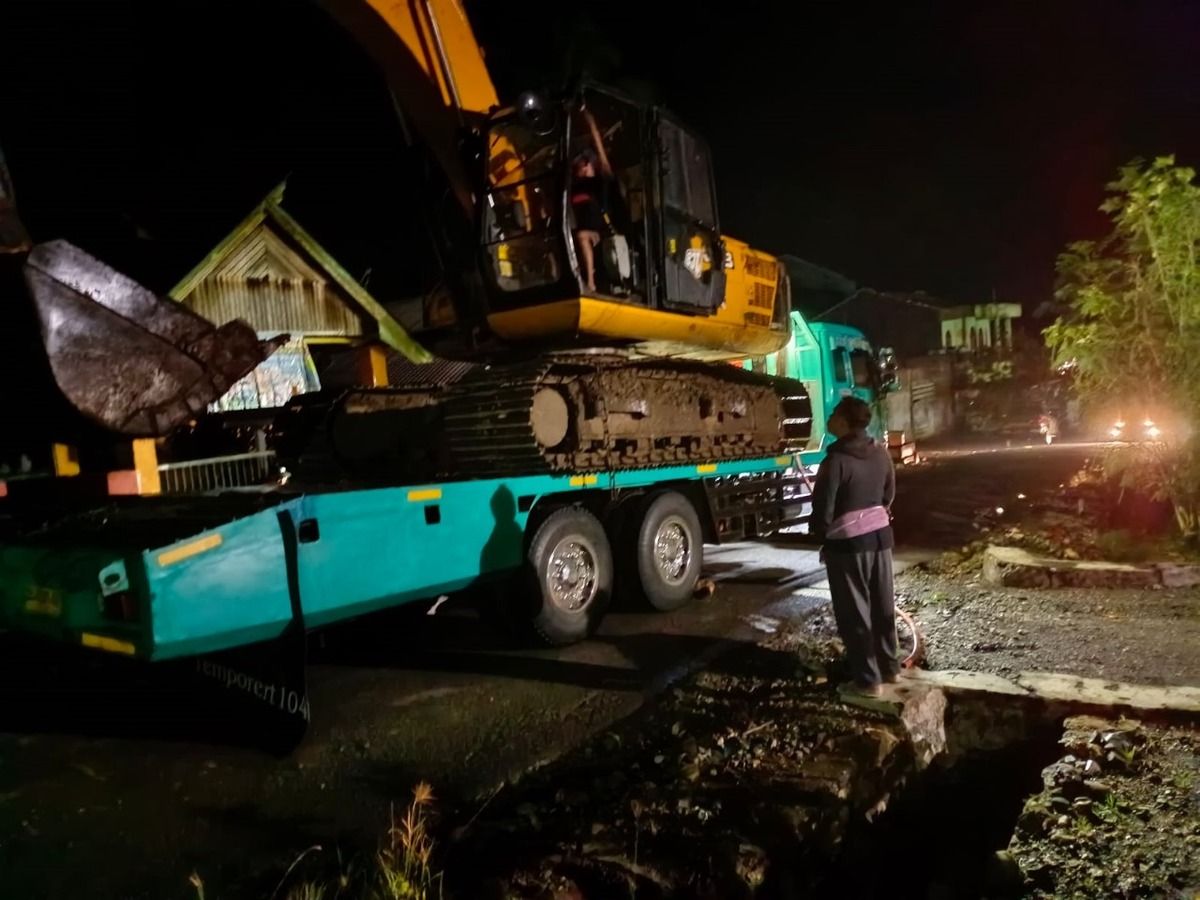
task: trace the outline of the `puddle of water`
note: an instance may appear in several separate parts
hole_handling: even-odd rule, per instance
[[[778,632],[780,625],[780,620],[760,615],[750,615],[742,617],[742,620],[756,630],[766,634],[774,634]]]

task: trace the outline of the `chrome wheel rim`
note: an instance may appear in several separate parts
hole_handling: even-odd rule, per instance
[[[663,520],[656,531],[654,541],[654,559],[660,576],[668,583],[674,585],[682,583],[687,574],[691,557],[692,548],[689,533],[683,520],[675,515]]]
[[[567,537],[558,543],[550,554],[548,563],[546,580],[549,598],[554,605],[569,612],[580,612],[593,601],[597,591],[597,566],[594,550],[589,544],[577,537]]]

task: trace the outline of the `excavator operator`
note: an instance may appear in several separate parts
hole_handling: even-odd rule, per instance
[[[585,290],[595,293],[596,249],[604,236],[613,231],[608,211],[608,195],[614,176],[601,134],[591,113],[584,108],[583,117],[589,128],[592,146],[577,155],[572,164],[571,204],[574,217],[574,234],[583,262]]]

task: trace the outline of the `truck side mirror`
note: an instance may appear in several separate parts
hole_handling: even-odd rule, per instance
[[[878,366],[881,392],[892,392],[899,389],[898,362],[892,348],[881,348],[878,352]]]

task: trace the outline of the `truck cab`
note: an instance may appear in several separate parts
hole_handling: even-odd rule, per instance
[[[897,387],[890,350],[876,351],[861,331],[848,325],[807,321],[799,311],[790,313],[791,331],[788,343],[778,352],[741,361],[744,368],[775,376],[797,379],[805,384],[811,398],[813,426],[807,452],[822,452],[830,441],[825,425],[831,411],[844,396],[854,396],[871,405],[874,413],[868,433],[878,441],[885,441],[887,427],[883,396]]]

